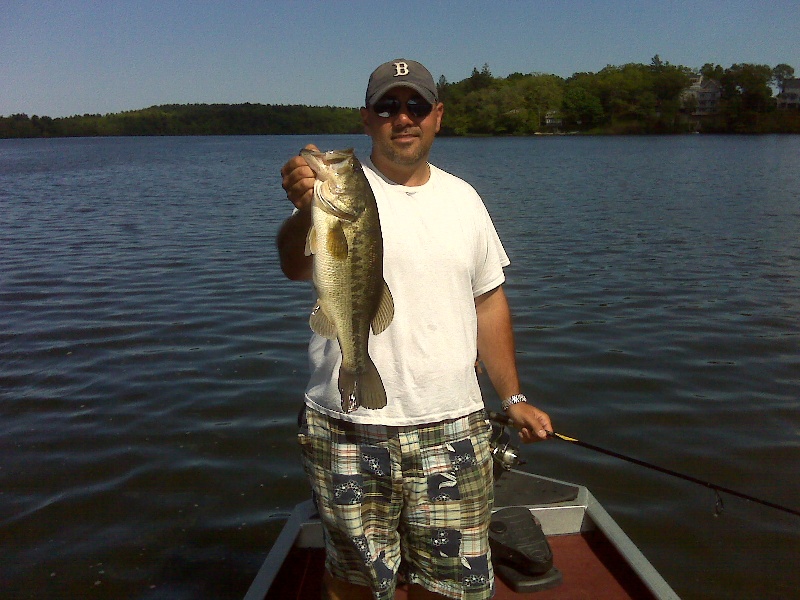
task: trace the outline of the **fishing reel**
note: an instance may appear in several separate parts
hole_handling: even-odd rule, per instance
[[[486,411],[492,427],[490,442],[491,452],[494,464],[494,475],[495,479],[499,478],[503,472],[511,470],[514,467],[525,463],[525,461],[520,457],[518,448],[511,444],[511,437],[506,428],[511,423],[511,419],[504,414],[491,411]]]

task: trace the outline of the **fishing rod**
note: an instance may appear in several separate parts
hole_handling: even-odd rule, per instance
[[[724,508],[720,492],[724,493],[766,506],[770,508],[798,516],[800,516],[800,510],[778,504],[735,490],[648,462],[610,450],[555,432],[547,432],[548,437],[557,439],[649,469],[706,487],[713,490],[716,495],[715,517],[721,514]],[[490,411],[489,417],[509,425],[512,421],[508,416]]]
[[[719,492],[721,492],[797,516],[800,516],[800,510],[794,509],[747,494],[707,481],[635,458],[628,456],[555,432],[547,432],[548,437],[557,439],[622,460],[668,475],[682,479],[715,490],[717,501],[715,516],[720,514],[724,508]]]

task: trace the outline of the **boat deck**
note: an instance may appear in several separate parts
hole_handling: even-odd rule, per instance
[[[548,539],[554,556],[554,565],[563,575],[563,582],[555,588],[529,593],[515,593],[497,577],[495,600],[590,600],[644,600],[655,598],[610,543],[599,533],[591,532],[582,534],[555,536]],[[321,597],[321,574],[324,568],[324,550],[318,548],[304,549],[294,547],[288,556],[266,597],[268,600],[303,599],[317,599]],[[399,586],[395,598],[399,600],[406,600],[407,594],[404,586]]]

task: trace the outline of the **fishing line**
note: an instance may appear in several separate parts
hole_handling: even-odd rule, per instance
[[[778,504],[707,481],[622,454],[590,444],[556,432],[548,432],[548,437],[555,438],[597,452],[647,468],[658,472],[685,480],[714,490],[716,495],[715,516],[721,514],[724,508],[720,492],[728,494],[778,510],[792,514],[800,517],[800,510],[795,509]]]

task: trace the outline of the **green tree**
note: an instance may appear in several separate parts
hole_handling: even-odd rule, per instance
[[[726,70],[721,80],[724,92],[727,98],[731,99],[737,97],[741,99],[741,107],[745,110],[765,112],[773,95],[769,84],[773,78],[772,69],[766,65],[744,64],[735,64]]]
[[[652,125],[657,132],[679,132],[682,127],[680,120],[681,96],[684,90],[691,85],[691,70],[685,67],[671,65],[667,63],[650,67],[653,73],[652,84],[652,91],[655,96],[655,118]]]
[[[526,133],[532,133],[540,130],[544,117],[551,111],[560,111],[564,94],[564,80],[554,75],[540,74],[535,73],[521,78],[516,78],[512,81],[522,96],[528,115],[528,124]]]
[[[720,65],[715,65],[711,63],[706,63],[700,68],[700,73],[703,77],[717,81],[721,81],[725,71]]]
[[[562,105],[562,114],[565,127],[585,130],[599,125],[603,122],[605,117],[603,107],[598,97],[586,88],[588,87],[585,74],[579,74],[575,80],[566,82]]]
[[[492,86],[494,81],[488,64],[484,64],[480,72],[477,68],[474,68],[468,82],[468,89],[471,91],[478,91]]]
[[[727,124],[726,129],[731,132],[748,133],[760,133],[765,131],[766,121],[760,116],[774,108],[770,83],[773,77],[772,70],[768,65],[741,64],[735,64],[726,70],[720,81],[722,88],[722,115]]]
[[[785,81],[794,77],[795,72],[794,68],[787,64],[782,63],[773,68],[772,73],[772,80],[782,94],[784,91]]]
[[[445,76],[441,75],[437,83],[437,94],[441,102],[445,102],[447,98],[449,90],[449,84]]]

